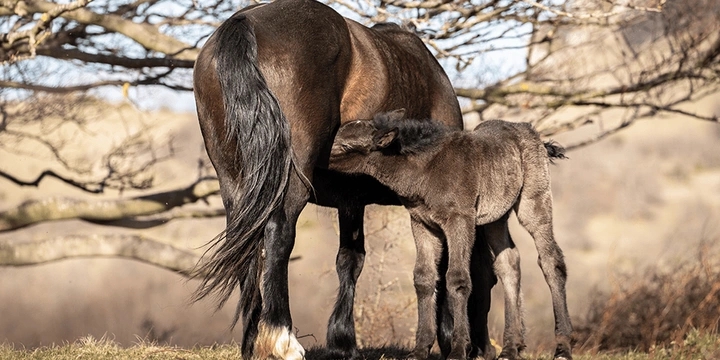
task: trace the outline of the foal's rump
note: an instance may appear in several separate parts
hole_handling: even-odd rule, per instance
[[[528,123],[519,123],[500,120],[488,120],[478,125],[473,132],[473,138],[478,149],[474,149],[475,153],[472,157],[481,159],[479,168],[481,179],[479,186],[479,194],[482,194],[477,205],[477,221],[478,225],[486,224],[495,220],[511,209],[519,199],[521,192],[550,192],[548,160],[565,158],[563,148],[553,141],[543,142],[538,132]]]
[[[501,144],[514,144],[520,148],[526,148],[533,152],[535,147],[541,144],[545,150],[538,153],[544,155],[539,157],[543,159],[545,154],[550,161],[554,159],[565,159],[565,149],[559,144],[552,140],[543,142],[540,135],[530,123],[519,123],[500,120],[489,120],[481,123],[474,128],[475,134],[479,136],[486,136],[486,141],[495,142]]]

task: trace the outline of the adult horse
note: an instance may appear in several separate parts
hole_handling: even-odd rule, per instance
[[[372,179],[347,176],[326,170],[334,135],[341,123],[370,117],[379,112],[405,107],[409,117],[436,119],[456,129],[462,126],[461,112],[451,84],[441,67],[419,38],[395,25],[382,24],[369,28],[344,18],[327,6],[312,0],[280,0],[243,9],[224,22],[208,40],[197,59],[194,72],[194,87],[198,116],[207,151],[219,178],[223,202],[227,212],[227,228],[214,242],[202,267],[206,274],[197,293],[197,298],[216,293],[222,306],[236,286],[240,287],[240,298],[234,323],[243,318],[242,352],[245,358],[301,359],[304,351],[293,334],[288,295],[288,260],[294,244],[297,217],[308,201],[339,208],[340,246],[336,261],[341,286],[328,327],[327,345],[336,358],[358,358],[352,314],[355,285],[362,268],[365,254],[363,228],[364,206],[371,203],[399,204],[396,195]],[[476,257],[487,270],[474,278],[483,305],[475,309],[475,331],[473,342],[489,355],[491,349],[487,333],[487,314],[493,278],[487,246],[480,246]],[[438,307],[439,341],[444,352],[449,350],[449,339],[452,320],[444,302],[444,284],[438,284]]]

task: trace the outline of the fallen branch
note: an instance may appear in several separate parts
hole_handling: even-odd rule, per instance
[[[51,239],[36,241],[0,241],[0,266],[9,266],[16,267],[36,265],[68,259],[79,258],[115,257],[131,259],[142,262],[175,272],[186,277],[205,276],[196,265],[201,259],[200,255],[141,235],[130,235],[108,234],[106,235],[76,235],[62,236]],[[289,261],[299,260],[300,256],[294,256]]]
[[[189,251],[177,248],[171,245],[150,239],[140,235],[70,235],[39,241],[0,241],[0,266],[24,266],[40,264],[73,258],[102,257],[118,257],[132,259],[160,267],[177,273],[188,278],[201,257]]]
[[[199,180],[187,188],[127,199],[105,200],[83,200],[64,198],[54,198],[28,201],[13,209],[0,212],[0,232],[12,230],[38,223],[47,221],[77,218],[92,221],[111,221],[134,217],[158,214],[180,206],[202,200],[219,192],[219,183],[213,177]]]

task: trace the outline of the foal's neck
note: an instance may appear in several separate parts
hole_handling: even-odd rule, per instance
[[[421,191],[422,187],[422,182],[426,173],[426,168],[429,161],[436,151],[429,149],[421,153],[400,155],[389,155],[377,154],[377,158],[372,161],[374,165],[370,171],[372,176],[384,185],[388,187],[400,196],[406,198],[416,198]]]

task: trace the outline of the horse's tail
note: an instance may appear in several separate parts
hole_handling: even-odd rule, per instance
[[[220,144],[226,149],[232,149],[221,155],[225,166],[231,167],[229,172],[238,174],[233,184],[231,189],[223,194],[228,213],[226,230],[215,238],[198,266],[196,275],[204,277],[193,299],[198,300],[212,294],[218,295],[218,307],[223,306],[236,286],[240,286],[240,299],[232,327],[236,324],[242,311],[245,318],[258,319],[261,302],[260,279],[262,272],[262,258],[264,229],[272,213],[284,200],[293,161],[291,152],[290,127],[277,99],[268,87],[265,79],[258,67],[257,42],[254,32],[246,17],[241,14],[232,17],[219,26],[215,34],[214,57],[216,61],[216,71],[224,98],[226,137]]]
[[[552,163],[554,159],[568,159],[565,155],[565,148],[560,145],[556,142],[552,140],[543,143],[547,151],[548,157],[551,163]]]

